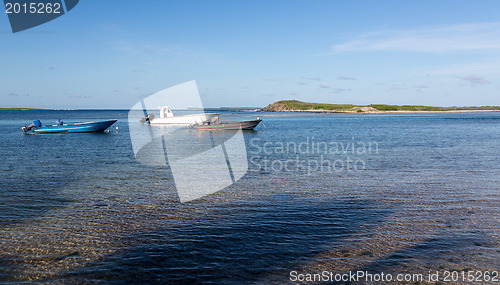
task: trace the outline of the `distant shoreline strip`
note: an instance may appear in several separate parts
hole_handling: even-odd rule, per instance
[[[266,112],[270,113],[275,112],[285,112],[308,113],[328,113],[351,114],[376,114],[397,113],[469,113],[492,112],[500,112],[500,110],[454,110],[432,111],[408,111],[404,110],[392,111],[365,111],[361,112],[353,111],[349,111],[327,110],[317,110],[311,109],[313,110],[291,110],[275,111],[271,111],[259,110],[262,112]]]

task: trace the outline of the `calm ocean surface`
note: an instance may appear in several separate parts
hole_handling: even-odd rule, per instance
[[[365,271],[371,272],[427,274],[431,271],[463,270],[500,271],[500,113],[411,114],[367,115],[260,113],[254,112],[224,113],[226,119],[263,118],[265,123],[252,132],[244,132],[250,169],[244,177],[233,185],[214,194],[186,203],[179,202],[170,170],[166,167],[142,165],[135,160],[128,130],[127,111],[96,110],[90,111],[0,111],[0,282],[10,284],[37,281],[49,283],[187,283],[240,284],[244,283],[275,284],[290,283],[290,270],[302,273]],[[114,118],[119,120],[109,133],[24,135],[19,128],[37,118],[49,125],[59,118],[71,122]]]

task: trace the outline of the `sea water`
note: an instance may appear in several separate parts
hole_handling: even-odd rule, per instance
[[[166,166],[141,164],[135,159],[128,130],[127,111],[121,110],[0,111],[0,281],[13,284],[32,281],[72,283],[208,283],[219,284],[268,283],[282,284],[323,273],[340,274],[363,272],[370,274],[421,274],[426,278],[432,273],[439,273],[440,282],[447,273],[500,271],[500,113],[352,114],[312,114],[239,112],[223,111],[224,120],[262,118],[263,122],[256,130],[244,133],[249,168],[245,176],[234,184],[213,194],[185,203],[180,203],[170,169]],[[109,132],[81,134],[23,134],[20,128],[36,119],[50,125],[60,118],[67,122],[118,119]]]

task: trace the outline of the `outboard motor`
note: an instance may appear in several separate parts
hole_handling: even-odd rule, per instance
[[[22,127],[22,130],[25,132],[31,131],[31,130],[42,127],[42,123],[38,120],[35,120],[31,125]]]
[[[148,122],[148,123],[155,118],[154,114],[148,114],[145,118],[141,118],[140,121],[141,123],[145,123]]]

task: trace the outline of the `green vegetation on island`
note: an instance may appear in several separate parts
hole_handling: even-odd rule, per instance
[[[415,105],[395,105],[379,104],[363,105],[341,104],[312,103],[297,101],[299,100],[282,100],[269,105],[266,107],[261,109],[261,111],[272,112],[290,111],[301,112],[328,112],[351,113],[363,113],[392,112],[424,112],[428,111],[431,112],[454,111],[500,111],[500,106],[486,106],[442,107]]]

